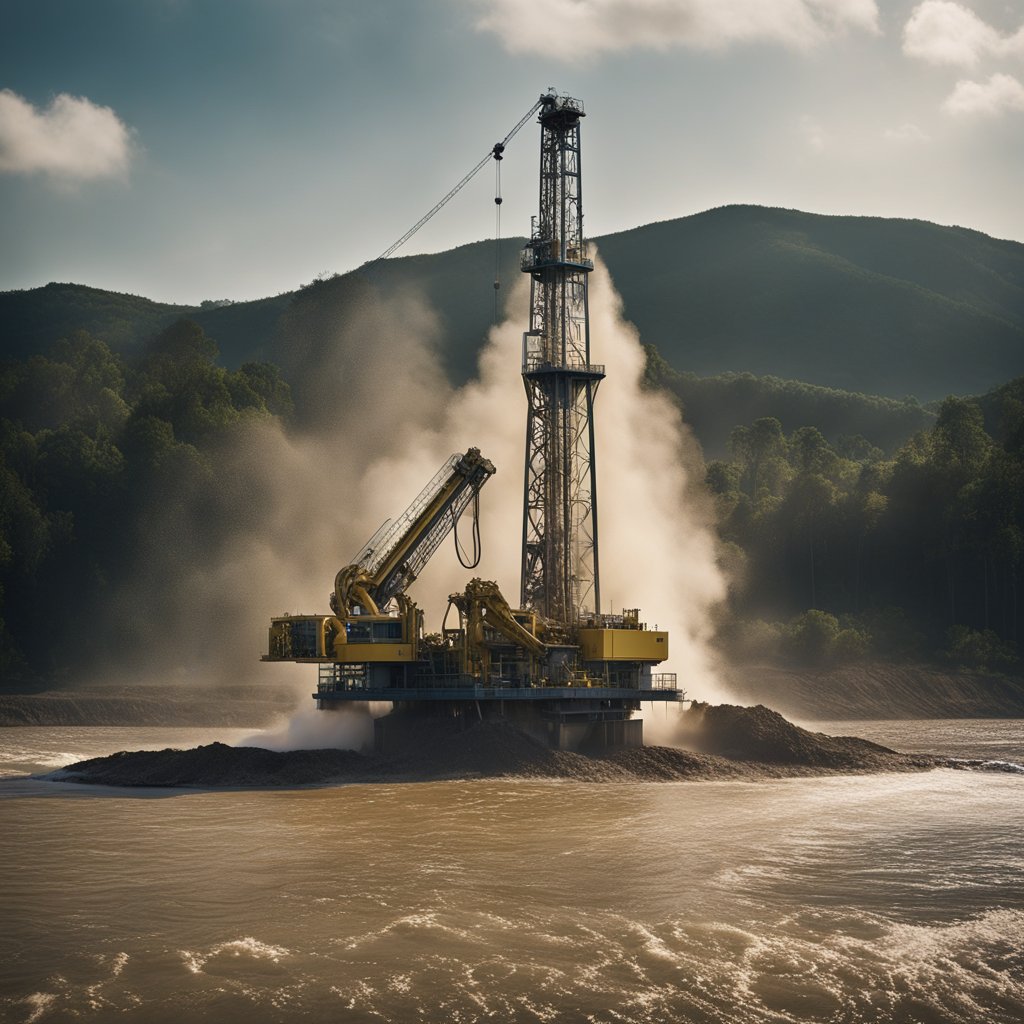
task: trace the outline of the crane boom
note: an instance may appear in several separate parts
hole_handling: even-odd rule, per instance
[[[349,615],[356,604],[371,614],[375,614],[413,582],[479,490],[495,471],[495,467],[475,447],[462,454],[455,453],[447,459],[433,478],[399,518],[375,534],[352,563],[340,570],[336,577],[333,607],[336,614]]]

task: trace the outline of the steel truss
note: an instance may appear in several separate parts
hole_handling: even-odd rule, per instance
[[[552,94],[541,97],[540,209],[523,252],[522,269],[531,275],[530,329],[524,334],[522,373],[528,401],[523,522],[521,604],[552,620],[568,623],[578,621],[586,611],[600,611],[597,502],[593,402],[605,368],[590,363],[588,276],[593,268],[583,235],[580,140],[581,103],[569,97]]]

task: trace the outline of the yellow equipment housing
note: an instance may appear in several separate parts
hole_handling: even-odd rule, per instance
[[[630,661],[658,663],[668,658],[668,633],[663,631],[652,631],[641,629],[601,628],[582,628],[577,632],[576,637],[580,647],[580,657],[585,662],[610,661]]]

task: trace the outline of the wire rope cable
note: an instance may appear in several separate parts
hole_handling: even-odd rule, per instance
[[[464,569],[475,569],[479,564],[482,554],[479,518],[479,487],[474,491],[473,506],[473,521],[471,534],[473,547],[473,556],[466,556],[458,535],[458,519],[453,525],[453,530],[456,552],[459,561]]]
[[[497,325],[499,318],[499,295],[501,284],[500,278],[501,262],[501,206],[503,201],[501,191],[501,154],[495,151],[495,266],[494,289],[494,324]]]
[[[505,147],[542,105],[542,100],[538,99],[501,141],[493,146],[484,157],[417,222],[370,264],[376,263],[388,258],[403,245],[473,179],[490,159],[500,160]]]

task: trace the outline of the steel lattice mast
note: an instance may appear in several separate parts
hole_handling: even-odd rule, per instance
[[[580,129],[583,107],[578,100],[552,93],[541,97],[540,205],[522,259],[522,269],[531,275],[530,329],[524,334],[522,375],[528,399],[526,442],[521,591],[521,604],[552,620],[568,623],[577,622],[585,611],[600,612],[597,503],[593,403],[605,367],[591,364],[587,286],[593,262],[588,259],[583,234]]]

